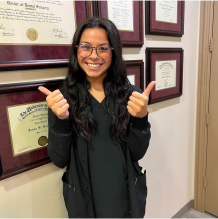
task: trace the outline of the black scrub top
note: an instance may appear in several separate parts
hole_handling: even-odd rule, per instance
[[[96,136],[88,144],[89,163],[89,167],[95,210],[95,216],[99,218],[117,218],[130,217],[130,206],[128,190],[127,166],[124,154],[120,145],[113,142],[110,136],[109,131],[109,118],[105,111],[103,106],[104,100],[100,103],[90,94],[92,99],[92,112],[97,123],[98,129]]]

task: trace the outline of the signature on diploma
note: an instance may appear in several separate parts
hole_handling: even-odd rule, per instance
[[[54,28],[53,29],[51,32],[52,35],[57,38],[68,38],[63,35],[66,33],[63,33],[62,29]]]
[[[20,154],[23,150],[24,151],[28,150],[32,147],[34,146],[25,146],[23,147],[18,150]]]
[[[3,26],[3,24],[0,24],[0,29],[5,30],[7,28]]]
[[[13,29],[9,29],[4,26],[4,24],[0,24],[0,30],[3,30],[2,34],[3,38],[4,36],[8,37],[11,36],[15,36],[15,33],[13,33],[14,30]]]

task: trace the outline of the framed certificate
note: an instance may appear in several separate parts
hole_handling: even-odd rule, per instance
[[[73,35],[78,25],[85,19],[91,16],[91,3],[87,1],[39,1],[29,0],[31,1],[18,1],[14,2],[10,1],[1,1],[0,14],[0,71],[32,68],[42,66],[48,66],[50,67],[63,65],[68,63],[70,46],[72,42]]]
[[[95,7],[95,16],[106,18],[110,19],[117,27],[118,28],[122,44],[126,47],[140,47],[142,46],[144,41],[143,26],[143,2],[141,1],[135,1],[131,0],[125,1],[107,0],[109,1],[98,1],[98,3],[97,4],[93,4],[93,7]]]
[[[0,135],[1,142],[0,147],[0,180],[7,178],[50,162],[47,152],[48,124],[47,117],[47,104],[45,100],[45,95],[38,90],[38,86],[45,86],[52,91],[62,85],[63,80],[54,80],[52,81],[30,82],[12,84],[0,85],[0,126],[1,130]]]
[[[182,91],[183,67],[183,48],[146,48],[146,73],[147,77],[146,82],[147,86],[151,81],[156,81],[155,87],[151,90],[149,101],[150,104],[178,97],[182,95]]]
[[[184,33],[184,14],[185,2],[183,1],[172,0],[170,1],[145,1],[145,33],[149,35],[161,35],[170,36],[181,37]]]
[[[144,64],[143,60],[128,60],[130,61],[125,61],[126,65],[127,76],[131,84],[136,86],[142,89],[143,92],[144,90]]]

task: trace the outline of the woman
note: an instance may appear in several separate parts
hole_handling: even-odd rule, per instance
[[[138,162],[144,155],[149,144],[150,136],[150,125],[148,121],[147,108],[148,96],[155,82],[151,82],[147,88],[142,94],[140,89],[129,84],[126,74],[125,64],[122,58],[122,47],[118,31],[115,25],[108,19],[89,18],[80,24],[75,33],[70,53],[69,67],[63,88],[52,92],[43,87],[39,87],[40,91],[46,94],[49,109],[48,116],[49,127],[48,148],[49,155],[54,164],[61,168],[67,167],[62,179],[64,198],[69,217],[115,217],[119,218],[126,217],[144,217],[147,192],[145,173],[141,172]]]

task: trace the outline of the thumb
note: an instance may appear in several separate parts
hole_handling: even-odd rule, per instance
[[[51,92],[52,93],[51,91],[46,88],[42,86],[39,86],[38,89],[40,91],[46,95],[48,96]]]
[[[150,96],[149,95],[156,82],[154,81],[152,81],[152,83],[151,81],[145,90],[142,94],[146,96]]]

